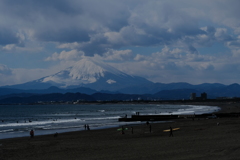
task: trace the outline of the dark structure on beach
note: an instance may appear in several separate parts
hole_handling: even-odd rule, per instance
[[[189,119],[193,120],[195,118],[200,119],[198,118],[209,119],[215,118],[232,117],[240,117],[240,113],[213,113],[215,114],[209,113],[205,113],[207,114],[194,115],[196,114],[182,115],[131,115],[131,117],[127,118],[126,117],[117,119],[120,121],[130,122],[133,121],[165,121],[179,119]]]

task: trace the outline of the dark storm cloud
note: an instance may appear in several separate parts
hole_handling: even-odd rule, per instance
[[[21,1],[7,0],[0,1],[0,8],[7,16],[7,20],[11,22],[6,25],[14,24],[17,31],[17,29],[31,30],[31,36],[36,40],[48,42],[68,43],[79,42],[83,43],[76,47],[76,48],[84,51],[90,55],[97,53],[101,54],[107,49],[103,47],[113,47],[110,41],[106,43],[104,35],[100,38],[104,41],[100,41],[98,37],[99,33],[104,33],[110,31],[119,31],[124,26],[128,26],[128,17],[131,15],[128,9],[123,3],[108,1],[93,1],[91,0],[87,1],[69,0],[71,1],[63,0],[53,0],[49,1],[45,0],[25,0]],[[90,35],[94,40],[90,42]],[[8,42],[3,41],[2,44],[8,44]],[[3,21],[1,25],[5,25]]]
[[[9,44],[16,44],[20,41],[16,34],[19,30],[29,33],[29,39],[46,42],[55,42],[61,45],[77,42],[78,45],[63,45],[67,48],[76,49],[80,51],[84,51],[86,55],[92,56],[96,54],[102,55],[110,49],[120,49],[121,47],[138,46],[154,46],[173,45],[179,42],[188,48],[191,53],[197,53],[197,46],[213,45],[213,41],[230,41],[231,37],[224,30],[220,31],[213,27],[208,27],[203,31],[199,26],[198,19],[187,13],[179,8],[171,2],[165,1],[146,1],[138,0],[128,1],[90,0],[86,1],[76,0],[24,0],[20,1],[12,0],[2,0],[0,3],[0,11],[6,18],[0,22],[0,26],[12,26],[11,30],[4,31],[0,31],[0,44],[4,45]],[[199,35],[204,35],[208,38],[199,38]]]
[[[24,30],[26,31],[31,30],[35,34],[32,34],[37,40],[46,41],[64,42],[85,41],[89,41],[88,34],[83,30],[76,28],[73,24],[73,27],[65,27],[66,19],[70,18],[70,17],[81,13],[81,6],[77,6],[64,0],[53,0],[49,1],[45,0],[24,0],[20,1],[8,0],[4,0],[0,2],[0,9],[4,19],[0,21],[0,40],[0,44],[4,45],[9,44],[15,44],[20,41],[16,34],[19,30]],[[10,29],[3,28],[2,26],[6,26]]]
[[[119,32],[119,33],[123,41],[121,45],[125,45],[140,46],[153,45],[153,46],[158,43],[161,43],[163,37],[163,40],[165,35],[170,35],[165,32],[161,32],[163,33],[162,36],[156,36],[156,34],[152,34],[148,32],[145,34],[139,33],[139,29],[140,30],[144,32],[147,31],[143,28],[141,28],[131,26],[125,27]],[[159,30],[161,30],[160,27]],[[167,36],[166,36],[166,37],[170,38]]]
[[[111,31],[119,31],[122,27],[127,26],[129,25],[128,20],[131,15],[130,10],[130,6],[131,2],[127,1],[126,2],[128,3],[124,3],[125,0],[121,1],[116,1],[104,0],[98,1],[94,0],[91,0],[87,1],[80,1],[82,2],[78,4],[82,6],[83,15],[87,16],[87,17],[95,22],[92,24],[97,24],[100,29],[102,27],[108,29]]]
[[[188,48],[189,52],[193,54],[198,54],[198,52],[196,48],[190,45]]]
[[[216,31],[215,27],[211,26],[207,26],[206,32],[212,34],[214,34]]]
[[[11,30],[6,28],[0,27],[0,45],[16,44],[19,43],[20,39],[17,37],[16,33],[15,33]]]
[[[57,12],[59,13],[73,15],[81,12],[81,6],[76,6],[68,1],[64,0],[23,0],[19,1],[13,0],[3,0],[0,2],[1,4],[1,9],[4,9],[4,11],[10,14],[21,17],[26,18],[26,19],[32,15],[41,14],[50,16],[54,16],[53,15],[49,15],[47,14]]]
[[[62,29],[54,29],[44,30],[37,32],[36,31],[35,37],[40,40],[43,41],[50,41],[63,43],[80,42],[89,41],[90,39],[88,33],[82,30],[71,28],[66,28]]]
[[[98,54],[101,55],[103,53],[107,52],[108,49],[112,47],[113,46],[109,44],[105,36],[104,36],[100,34],[99,35],[95,35],[95,36],[91,38],[90,42],[82,43],[79,47],[78,45],[77,49],[80,50],[84,51],[87,56],[94,56],[94,54]]]

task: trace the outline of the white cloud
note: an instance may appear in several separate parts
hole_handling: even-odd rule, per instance
[[[136,61],[143,61],[146,57],[144,55],[138,54],[137,54],[134,59]]]
[[[47,76],[47,75],[51,75],[58,72],[62,69],[64,68],[65,70],[65,66],[64,65],[60,66],[62,65],[55,66],[51,68],[43,69],[38,68],[34,69],[32,69],[16,68],[18,69],[8,68],[6,65],[0,64],[0,86],[10,85],[19,84],[27,82],[41,78]]]
[[[234,83],[234,79],[239,78],[235,73],[240,71],[240,62],[233,56],[240,56],[238,49],[232,57],[230,53],[227,57],[225,56],[211,56],[207,55],[195,54],[184,53],[181,49],[175,48],[170,48],[166,46],[159,52],[154,53],[150,56],[136,55],[134,62],[127,61],[120,63],[112,63],[115,67],[127,73],[140,76],[145,77],[155,82],[169,83],[174,82],[186,82],[194,84],[198,84],[204,82],[213,83],[217,82],[227,84]]]
[[[114,60],[123,61],[127,61],[133,59],[134,55],[133,57],[133,54],[131,50],[111,50],[113,49],[110,50],[103,54],[103,59],[106,60]]]
[[[0,65],[0,73],[1,77],[5,75],[11,75],[12,74],[12,70],[5,65],[1,64]]]
[[[49,61],[65,61],[63,60],[68,61],[76,61],[81,59],[84,53],[80,51],[75,50],[67,51],[63,50],[65,51],[63,51],[60,53],[53,53],[51,57],[48,57],[44,60]]]

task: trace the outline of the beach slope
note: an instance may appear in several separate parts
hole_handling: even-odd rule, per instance
[[[206,119],[183,119],[172,122],[164,123],[150,123],[149,125],[145,124],[137,126],[133,126],[133,134],[130,126],[129,129],[124,131],[123,135],[121,131],[117,131],[118,128],[113,128],[100,130],[82,131],[59,134],[56,138],[53,135],[37,136],[33,138],[27,137],[0,140],[0,160],[14,160],[18,159],[31,160],[38,160],[42,159],[51,160],[64,160],[69,159],[73,160],[77,159],[92,160],[142,160],[149,159],[153,160],[158,159],[163,159],[174,160],[179,159],[194,160],[209,159],[214,160],[239,159],[240,155],[240,127],[239,129],[240,118],[236,117],[227,117],[229,118]],[[181,128],[178,130],[173,132],[173,137],[169,137],[169,132],[163,132],[163,130],[167,129],[171,126],[173,128]],[[234,107],[238,109],[238,105],[234,105],[232,111],[234,111]],[[225,108],[228,112],[230,108],[226,108],[225,104]],[[151,133],[150,130],[150,124],[151,126]]]

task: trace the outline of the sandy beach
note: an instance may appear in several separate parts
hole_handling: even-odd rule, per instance
[[[200,160],[205,159],[213,160],[239,159],[240,155],[240,130],[239,126],[240,122],[240,118],[236,117],[227,117],[229,118],[206,119],[205,118],[192,120],[193,119],[181,119],[166,123],[153,123],[136,126],[133,126],[133,134],[130,127],[123,134],[115,128],[65,133],[59,134],[57,138],[52,135],[36,136],[33,138],[27,137],[7,139],[0,140],[0,160],[15,160],[19,159],[30,160],[40,160],[44,159],[49,160],[54,159],[73,160],[77,159],[90,160],[139,160],[152,159],[150,160],[161,159],[174,160],[178,159],[185,160]],[[208,103],[204,105],[214,105],[222,108],[221,112],[225,113],[240,112],[240,104],[236,103]],[[171,126],[173,128],[180,128],[180,130],[173,132],[173,137],[169,137],[169,132],[163,132],[163,130],[167,129]],[[151,133],[150,130],[150,124],[151,126]]]

